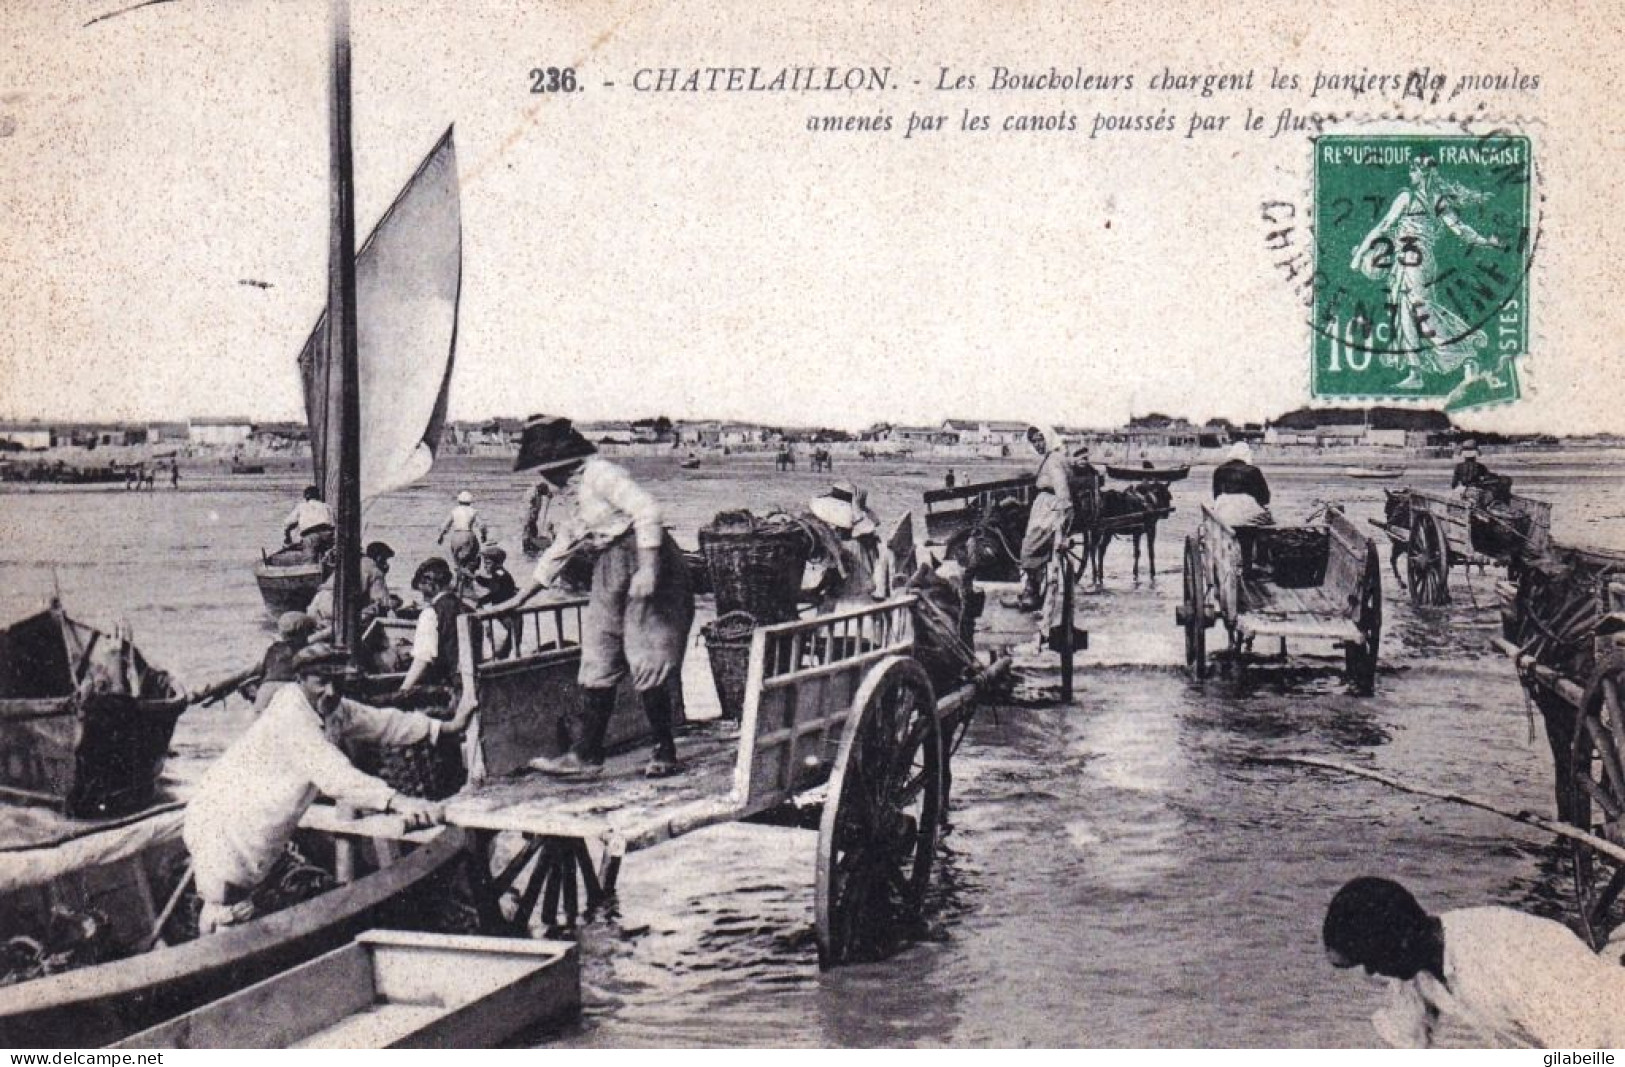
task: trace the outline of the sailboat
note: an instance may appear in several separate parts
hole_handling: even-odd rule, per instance
[[[443,431],[454,359],[461,278],[461,219],[453,127],[448,127],[378,222],[355,258],[357,391],[359,401],[358,454],[361,498],[368,499],[415,481],[429,472]],[[328,314],[325,308],[297,358],[312,441],[313,483],[331,505],[337,492],[329,402],[330,356]],[[263,554],[254,571],[265,606],[273,615],[305,609],[323,580],[321,564],[311,561],[301,545]]]
[[[337,947],[466,855],[464,833],[450,826],[407,835],[387,816],[369,828],[318,807],[306,815],[297,840],[302,850],[340,884],[312,898],[204,939],[185,941],[175,931],[176,911],[188,879],[171,876],[182,857],[180,805],[157,803],[129,816],[54,826],[20,845],[0,844],[0,928],[29,911],[49,916],[62,900],[108,912],[85,966],[56,973],[53,959],[40,976],[0,987],[0,1045],[11,1047],[87,1046],[110,1042]],[[359,514],[362,495],[385,492],[428,471],[443,423],[455,338],[461,271],[461,232],[453,135],[448,128],[356,256],[350,169],[348,1],[334,0],[332,123],[333,188],[329,304],[300,357],[317,451],[317,471],[338,525],[335,642],[353,653],[359,649]],[[141,695],[162,703],[169,727],[188,698],[144,673]],[[357,294],[371,303],[357,315]],[[37,619],[27,633],[50,629]]]

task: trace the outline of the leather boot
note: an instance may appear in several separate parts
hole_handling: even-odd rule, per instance
[[[677,758],[672,723],[672,705],[669,691],[663,685],[639,692],[639,697],[655,743],[655,747],[650,761],[645,770],[646,777],[665,777],[682,771]]]
[[[1024,586],[1021,594],[1016,603],[1017,609],[1023,611],[1036,611],[1042,607],[1043,599],[1043,570],[1035,568],[1024,572]]]
[[[529,762],[530,767],[543,773],[564,778],[583,779],[596,777],[602,771],[604,760],[603,746],[610,718],[614,710],[615,691],[611,688],[592,687],[582,689],[582,702],[578,712],[561,719],[558,725],[561,746],[567,749],[560,757],[539,757]]]

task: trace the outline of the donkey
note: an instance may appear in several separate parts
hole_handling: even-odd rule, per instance
[[[1103,563],[1106,550],[1114,536],[1131,536],[1133,547],[1133,579],[1138,582],[1142,535],[1145,539],[1149,560],[1150,582],[1155,583],[1155,539],[1157,526],[1162,516],[1171,506],[1171,492],[1165,482],[1141,481],[1124,490],[1109,489],[1100,492],[1094,518],[1087,526],[1085,561],[1092,565],[1095,587],[1103,587]]]

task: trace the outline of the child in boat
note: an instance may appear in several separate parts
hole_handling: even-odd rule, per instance
[[[488,544],[481,548],[483,569],[473,577],[478,590],[477,605],[483,608],[503,603],[513,598],[518,592],[517,583],[505,566],[506,552],[500,545]],[[520,624],[518,618],[502,619],[505,635],[494,651],[496,658],[506,657],[518,641]]]
[[[1393,1047],[1428,1048],[1442,1019],[1448,1017],[1500,1045],[1555,1048],[1613,1048],[1625,1043],[1625,971],[1616,960],[1597,955],[1562,924],[1503,907],[1474,907],[1430,915],[1404,887],[1384,878],[1362,877],[1343,885],[1329,905],[1323,925],[1323,945],[1335,968],[1363,967],[1367,973],[1392,979],[1392,1002],[1372,1018],[1379,1036]]]
[[[406,816],[408,828],[430,825],[443,818],[443,805],[396,793],[391,786],[356,769],[337,746],[340,741],[361,741],[394,746],[429,741],[465,730],[474,709],[472,694],[467,694],[451,720],[444,723],[422,714],[368,706],[339,696],[339,684],[352,670],[346,657],[328,645],[308,645],[292,660],[296,681],[277,690],[265,710],[204,774],[186,810],[182,837],[191,855],[197,890],[203,901],[199,932],[206,934],[247,921],[257,914],[256,895],[271,877],[302,816],[320,794],[362,809]]]

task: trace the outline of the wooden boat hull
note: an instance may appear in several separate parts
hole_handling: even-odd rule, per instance
[[[1189,474],[1189,465],[1182,465],[1171,468],[1143,468],[1121,467],[1108,465],[1105,469],[1108,477],[1117,480],[1135,482],[1153,481],[1166,483],[1184,480]]]
[[[574,943],[377,930],[365,933],[348,945],[116,1044],[116,1048],[492,1048],[520,1032],[574,1016],[580,1009],[580,957]]]
[[[0,1045],[17,1048],[102,1046],[191,1010],[225,993],[261,980],[336,947],[384,917],[391,904],[447,867],[463,853],[465,835],[455,828],[442,828],[423,844],[391,865],[307,901],[235,928],[180,945],[0,989]]]
[[[1347,477],[1366,480],[1388,480],[1400,478],[1406,473],[1406,468],[1350,468],[1343,471]]]
[[[321,565],[308,561],[301,551],[296,559],[287,558],[292,554],[284,550],[267,557],[254,567],[255,577],[264,603],[270,615],[277,616],[290,611],[302,611],[308,606],[322,582]]]
[[[186,704],[167,673],[150,666],[132,645],[70,619],[58,606],[0,630],[0,795],[25,802],[43,804],[76,817],[97,817],[134,812],[152,803],[177,719]]]

